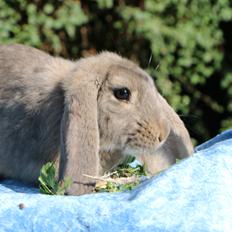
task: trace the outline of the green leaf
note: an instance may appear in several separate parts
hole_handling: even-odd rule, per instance
[[[56,178],[56,170],[54,164],[55,163],[49,162],[44,165],[43,165],[41,169],[39,179],[38,177],[39,184],[39,188],[41,193],[52,195],[64,195],[65,191],[72,185],[72,179],[70,178],[65,179],[63,182],[58,182],[58,180]]]

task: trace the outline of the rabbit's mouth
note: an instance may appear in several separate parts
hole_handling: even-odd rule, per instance
[[[127,154],[132,154],[137,155],[142,154],[145,152],[152,153],[161,147],[165,142],[170,132],[170,131],[169,127],[162,127],[162,130],[160,129],[156,126],[152,126],[149,122],[145,121],[141,122],[137,122],[137,126],[135,131],[133,133],[129,133],[124,148],[124,153]]]
[[[123,154],[126,155],[130,155],[137,156],[141,155],[145,153],[150,154],[150,153],[152,154],[153,153],[161,147],[165,142],[165,141],[154,143],[142,141],[140,141],[134,140],[136,141],[130,140],[124,148],[123,150]]]

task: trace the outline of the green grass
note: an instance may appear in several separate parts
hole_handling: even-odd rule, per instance
[[[111,173],[107,175],[107,179],[106,177],[104,181],[104,177],[103,177],[101,182],[96,184],[95,191],[98,192],[117,192],[134,189],[135,187],[139,185],[141,177],[143,176],[147,176],[144,165],[137,164],[135,167],[131,167],[130,164],[131,163],[136,159],[132,156],[128,156],[122,163],[118,165],[116,169]]]
[[[140,182],[140,176],[148,176],[143,165],[138,164],[134,167],[131,167],[130,164],[132,162],[136,159],[132,156],[128,156],[122,163],[118,165],[116,169],[112,172],[102,177],[97,178],[96,184],[94,192],[118,192],[127,190],[131,190],[137,186]],[[56,179],[57,175],[54,163],[48,161],[42,168],[40,172],[39,181],[39,187],[40,193],[51,195],[64,195],[65,191],[72,185],[72,181],[70,177],[61,182]]]
[[[71,178],[68,178],[63,181],[61,181],[59,182],[56,177],[57,175],[54,163],[50,162],[49,162],[44,165],[43,166],[40,172],[40,175],[38,179],[39,181],[39,187],[40,193],[51,195],[64,195],[64,194],[68,187],[72,186],[72,182]]]

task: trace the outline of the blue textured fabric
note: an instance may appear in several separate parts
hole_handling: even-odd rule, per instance
[[[117,232],[122,231],[134,231],[157,232],[161,231],[180,232],[184,231],[188,232],[215,231],[232,232],[232,131],[227,131],[196,148],[194,156],[185,160],[165,171],[153,178],[145,181],[137,188],[131,192],[121,193],[104,193],[92,194],[78,197],[72,196],[50,196],[39,194],[38,189],[30,188],[14,181],[5,181],[0,183],[0,232],[8,232],[33,231],[37,232],[92,231],[94,232],[103,231]],[[19,204],[23,204],[23,209],[19,209]]]

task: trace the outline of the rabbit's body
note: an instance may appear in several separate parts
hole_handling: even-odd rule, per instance
[[[60,157],[60,179],[70,175],[75,182],[68,193],[78,195],[91,191],[93,182],[82,174],[98,175],[110,168],[126,154],[136,155],[147,165],[150,172],[154,173],[166,168],[175,162],[176,156],[181,155],[185,157],[191,154],[192,147],[188,133],[180,119],[156,90],[150,77],[135,64],[112,53],[103,53],[97,56],[79,60],[75,62],[53,57],[38,50],[21,45],[0,46],[0,175],[21,180],[27,182],[36,183],[42,165],[49,161],[54,160]],[[126,92],[125,87],[130,90],[130,99],[122,99]]]
[[[60,84],[66,74],[64,69],[71,70],[73,63],[53,57],[34,49],[18,46],[6,47],[4,46],[0,48],[0,160],[0,173],[7,177],[10,177],[34,183],[37,181],[40,170],[43,164],[55,158],[59,154],[60,134],[60,128],[63,111],[64,101],[64,94]],[[62,74],[60,66],[64,72]]]

